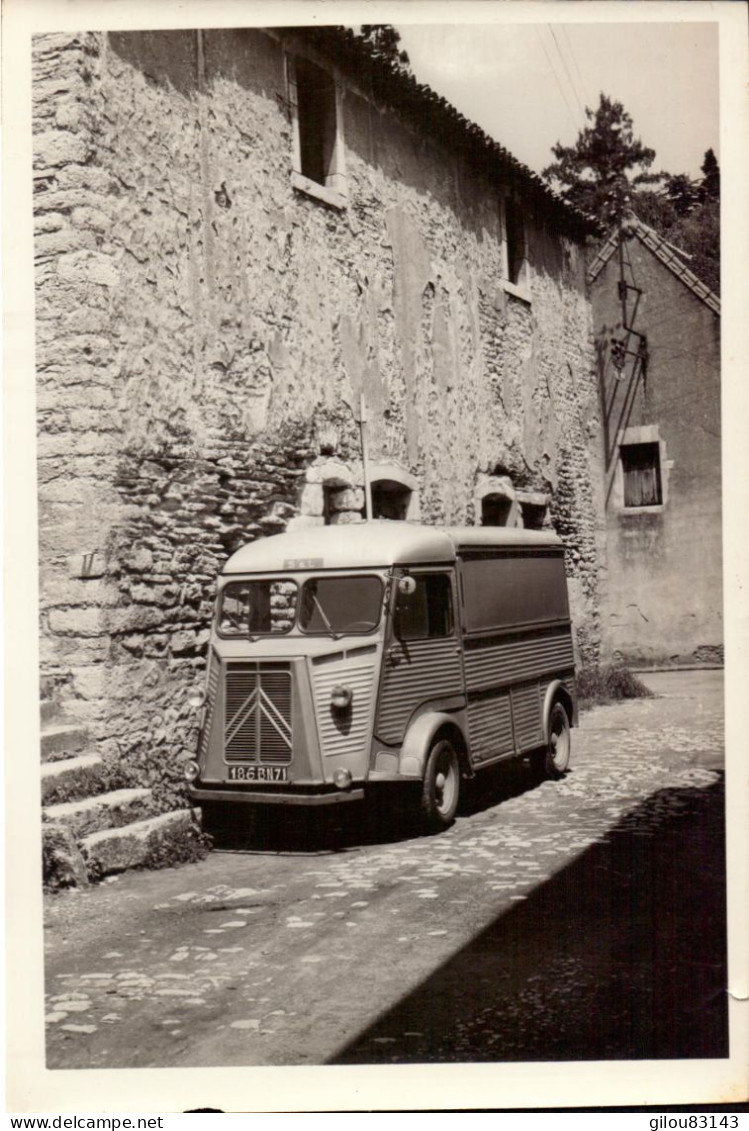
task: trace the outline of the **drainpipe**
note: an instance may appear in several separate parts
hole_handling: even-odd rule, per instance
[[[363,391],[360,395],[360,407],[359,418],[361,438],[362,463],[364,486],[364,520],[369,521],[372,517],[371,483],[369,476],[368,465],[369,461],[366,406]]]

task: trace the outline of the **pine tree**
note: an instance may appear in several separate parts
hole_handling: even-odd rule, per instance
[[[701,169],[703,176],[701,187],[702,200],[718,200],[720,196],[720,171],[717,159],[712,148],[709,148],[704,155],[704,159]]]
[[[556,160],[543,171],[543,176],[559,190],[564,200],[607,227],[619,220],[630,205],[633,192],[640,185],[655,183],[662,179],[662,174],[648,172],[655,158],[655,151],[646,147],[634,136],[632,119],[620,103],[601,93],[598,108],[594,111],[586,106],[585,115],[591,124],[579,132],[577,140],[573,146],[564,146],[559,142],[551,148]]]

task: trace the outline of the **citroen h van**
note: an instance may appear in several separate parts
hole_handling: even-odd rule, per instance
[[[219,580],[197,757],[185,767],[192,801],[202,808],[206,827],[221,828],[222,809],[239,804],[326,805],[360,799],[381,782],[409,787],[416,817],[435,830],[452,823],[458,805],[461,781],[504,759],[530,756],[542,774],[559,778],[570,760],[570,728],[577,723],[574,659],[562,544],[554,533],[504,528],[435,528],[399,522],[373,521],[270,536],[241,548],[227,561]]]

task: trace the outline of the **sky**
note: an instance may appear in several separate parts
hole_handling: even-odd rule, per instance
[[[402,45],[408,52],[416,79],[425,82],[529,167],[539,172],[553,160],[550,147],[558,141],[571,145],[585,124],[584,106],[596,107],[601,91],[621,102],[633,120],[635,136],[657,152],[652,169],[698,176],[706,149],[712,148],[719,157],[718,116],[718,30],[714,23],[459,24],[411,25],[397,21]]]

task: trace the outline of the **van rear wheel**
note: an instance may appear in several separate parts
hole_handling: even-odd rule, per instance
[[[558,701],[553,704],[549,717],[549,738],[546,748],[535,755],[533,764],[540,777],[550,779],[559,779],[564,775],[569,766],[571,750],[571,736],[569,719],[565,707]]]
[[[433,744],[428,755],[420,799],[420,811],[422,819],[427,828],[436,831],[446,828],[453,822],[458,808],[460,784],[460,770],[458,756],[451,742],[446,739],[438,739]]]

